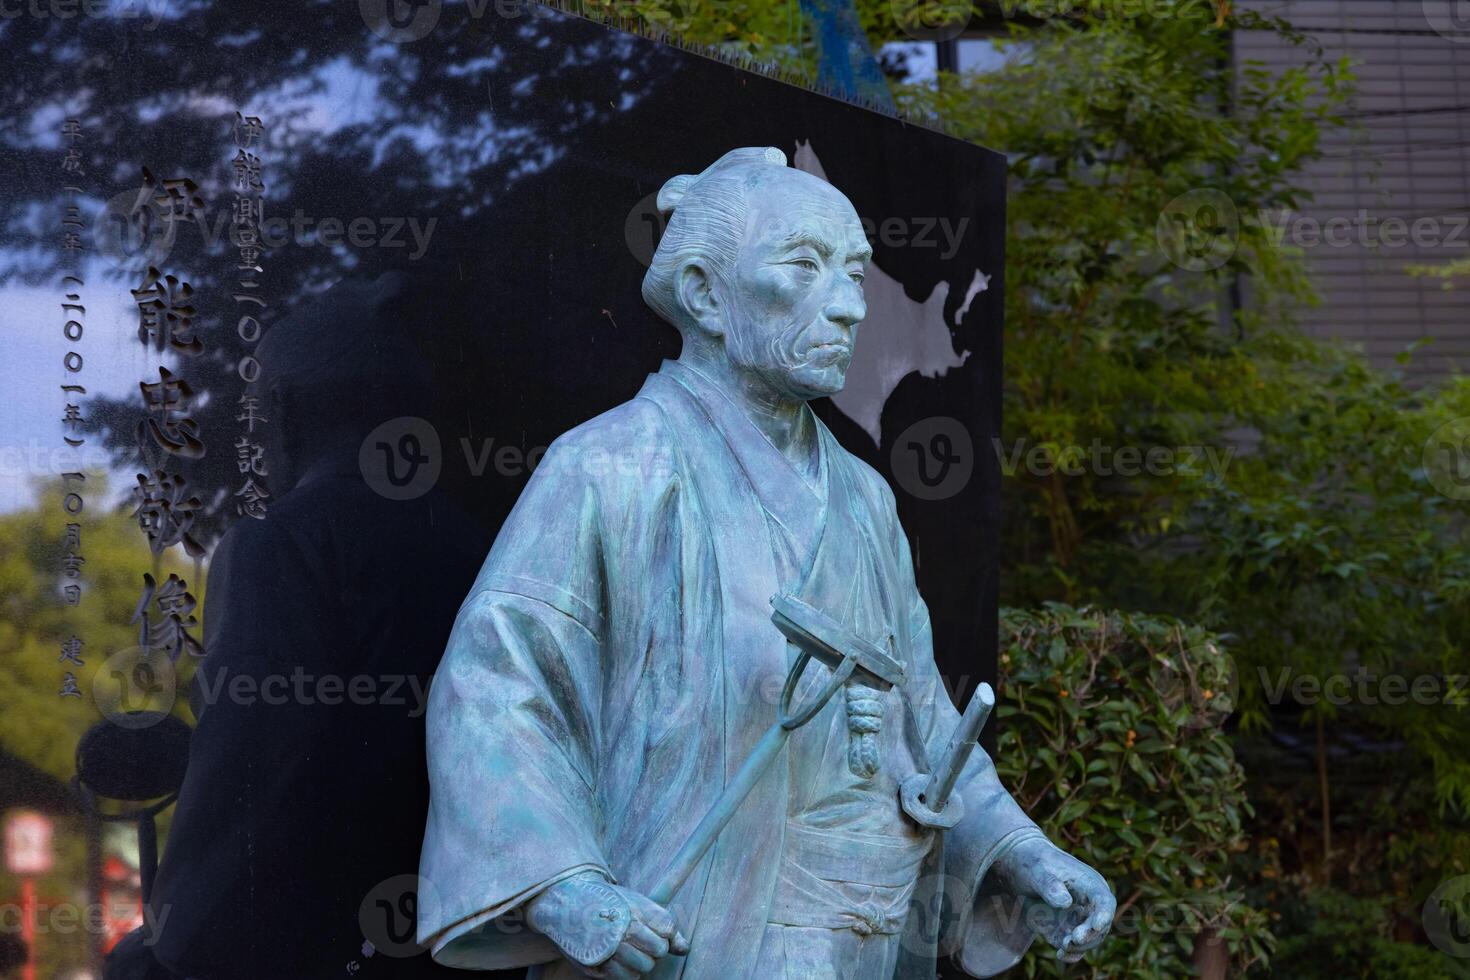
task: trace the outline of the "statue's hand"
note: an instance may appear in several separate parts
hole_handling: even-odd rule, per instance
[[[671,912],[639,893],[613,885],[593,870],[559,881],[526,904],[527,924],[553,941],[584,975],[612,980],[634,980],[652,971],[659,959],[671,952],[682,955],[688,952],[688,942],[676,928]]]
[[[1021,842],[999,861],[995,869],[1012,893],[1022,898],[1040,900],[1051,914],[1040,918],[1052,922],[1052,927],[1040,930],[1042,935],[1057,951],[1058,959],[1070,963],[1078,962],[1087,951],[1099,945],[1108,934],[1116,908],[1116,901],[1107,883],[1097,871],[1058,848],[1049,841],[1038,837]]]

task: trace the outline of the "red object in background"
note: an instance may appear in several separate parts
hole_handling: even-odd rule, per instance
[[[35,878],[50,871],[54,864],[52,841],[54,824],[52,820],[37,813],[21,812],[7,820],[5,830],[6,868],[21,878],[21,937],[27,949],[27,958],[22,974],[23,980],[36,980],[35,947],[37,921],[39,910]],[[104,928],[103,951],[108,952],[128,933],[144,923],[137,871],[114,855],[103,862],[102,877],[113,887],[104,887],[101,894]]]
[[[7,868],[12,873],[22,878],[22,910],[21,937],[26,946],[27,956],[22,975],[25,980],[35,980],[35,961],[34,952],[37,905],[35,877],[49,872],[54,865],[54,853],[52,847],[53,821],[43,815],[31,812],[21,812],[14,815],[7,821],[5,829],[5,852]]]
[[[121,894],[116,894],[112,888],[104,887],[100,896],[105,918],[105,937],[103,941],[103,951],[108,952],[129,932],[144,924],[141,896],[137,889],[137,871],[114,855],[107,858],[102,867],[103,878],[112,885],[121,887]]]
[[[103,887],[100,897],[103,910],[105,934],[103,941],[103,952],[107,953],[130,932],[144,924],[143,908],[141,897],[136,891],[129,889],[130,894],[115,896],[109,888]]]
[[[21,812],[14,815],[7,821],[5,831],[5,851],[7,868],[13,874],[20,876],[35,876],[49,873],[54,863],[54,855],[52,847],[53,820],[35,812]]]
[[[37,904],[34,878],[27,877],[22,880],[22,909],[21,936],[26,948],[26,958],[22,974],[23,980],[35,980],[35,960],[34,951]]]

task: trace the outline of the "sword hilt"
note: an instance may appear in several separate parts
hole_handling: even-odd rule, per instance
[[[772,621],[792,643],[835,672],[849,661],[855,669],[855,679],[881,691],[903,684],[905,675],[902,663],[822,612],[789,594],[772,596]]]
[[[982,682],[973,695],[949,742],[940,765],[931,774],[915,773],[904,780],[900,788],[901,805],[907,814],[921,825],[946,829],[954,826],[963,815],[963,803],[959,797],[951,799],[951,795],[977,743],[978,737],[995,705],[995,696],[990,684]]]

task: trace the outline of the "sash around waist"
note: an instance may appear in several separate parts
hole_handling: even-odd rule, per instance
[[[811,829],[790,822],[786,828],[783,865],[797,867],[822,880],[857,883],[887,887],[903,887],[913,883],[933,841],[933,834],[908,838],[847,833]]]

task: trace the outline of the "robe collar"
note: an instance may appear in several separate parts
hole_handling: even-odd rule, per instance
[[[720,386],[696,368],[678,361],[664,361],[659,373],[674,379],[693,396],[705,410],[740,466],[764,510],[798,541],[817,542],[825,525],[830,484],[828,435],[824,426],[807,405],[801,406],[814,430],[818,457],[817,485],[809,484],[799,468],[771,443],[764,433]]]
[[[815,430],[819,456],[818,492],[718,384],[692,366],[667,360],[659,372],[676,380],[703,407],[744,474],[762,508],[784,529],[799,551],[797,576],[789,585],[800,596],[894,656],[907,660],[908,640],[893,630],[902,611],[892,591],[893,569],[880,568],[885,550],[874,540],[859,493],[850,485],[847,469],[831,461],[844,450],[807,405],[802,406]]]

